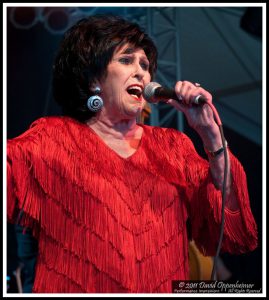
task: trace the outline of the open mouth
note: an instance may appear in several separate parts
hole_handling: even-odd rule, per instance
[[[127,92],[136,99],[139,100],[141,100],[142,91],[142,87],[138,85],[133,85],[127,88]]]

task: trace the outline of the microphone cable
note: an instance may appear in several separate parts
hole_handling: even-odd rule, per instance
[[[226,187],[228,175],[228,155],[226,139],[225,139],[223,130],[223,126],[218,113],[215,107],[212,103],[207,102],[205,103],[209,105],[213,112],[215,119],[216,122],[219,127],[220,132],[221,136],[222,144],[224,151],[224,173],[223,177],[222,194],[222,198],[221,217],[220,236],[219,238],[218,245],[215,256],[214,257],[213,266],[211,276],[211,280],[216,280],[216,273],[217,263],[219,256],[220,251],[223,238],[224,228],[224,214],[226,195]]]

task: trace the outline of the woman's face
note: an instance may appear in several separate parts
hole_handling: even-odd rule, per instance
[[[101,89],[101,96],[104,101],[104,105],[103,109],[109,116],[117,118],[128,119],[135,118],[142,110],[145,104],[145,100],[142,96],[142,92],[146,84],[150,83],[151,77],[149,71],[149,62],[143,49],[139,48],[134,48],[128,44],[127,44],[114,53],[113,57],[107,68],[107,76],[99,82]]]

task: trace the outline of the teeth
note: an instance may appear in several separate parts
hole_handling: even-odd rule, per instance
[[[137,86],[134,86],[129,89],[138,90],[140,92],[143,90],[141,88]]]
[[[140,95],[141,97],[142,92],[142,88],[138,86],[130,86],[127,90],[129,94],[138,99],[139,99]]]

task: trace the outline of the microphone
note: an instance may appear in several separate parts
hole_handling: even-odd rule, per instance
[[[159,101],[165,102],[169,99],[173,99],[179,102],[181,101],[176,94],[174,90],[168,88],[162,87],[159,83],[155,82],[150,82],[150,83],[146,85],[143,91],[143,96],[146,101],[150,103],[156,103],[161,102]],[[208,102],[201,95],[197,95],[192,101],[192,104],[197,105],[202,104]]]

